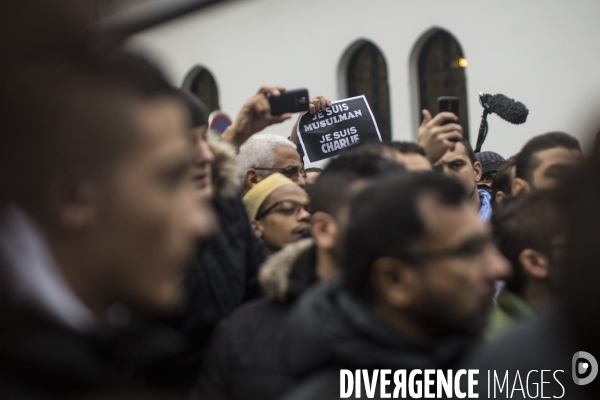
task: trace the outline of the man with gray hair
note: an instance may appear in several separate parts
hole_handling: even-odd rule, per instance
[[[240,147],[237,159],[239,170],[240,186],[244,195],[259,182],[268,176],[276,172],[283,174],[301,187],[305,187],[305,174],[301,159],[294,143],[277,134],[254,134]]]

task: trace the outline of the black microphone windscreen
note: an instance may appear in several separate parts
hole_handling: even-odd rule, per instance
[[[527,107],[522,103],[508,97],[502,94],[497,94],[486,98],[489,111],[496,114],[503,119],[513,124],[521,124],[527,121],[529,111]]]

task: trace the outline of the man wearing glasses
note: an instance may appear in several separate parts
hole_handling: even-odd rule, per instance
[[[413,370],[439,369],[446,370],[455,367],[466,356],[473,339],[484,327],[493,304],[494,282],[509,275],[509,265],[494,245],[488,228],[479,219],[462,185],[452,179],[432,172],[391,176],[369,186],[352,199],[345,237],[342,248],[342,276],[321,284],[299,300],[288,320],[288,333],[290,340],[288,359],[293,373],[298,377],[309,377],[288,393],[283,399],[340,398],[340,368],[367,370],[379,369],[406,370],[408,374]]]
[[[305,173],[300,156],[293,142],[278,135],[274,134],[257,134],[250,137],[240,148],[237,158],[239,168],[240,180],[240,186],[244,195],[258,183],[270,175],[277,172],[283,175],[304,189],[305,183]]]

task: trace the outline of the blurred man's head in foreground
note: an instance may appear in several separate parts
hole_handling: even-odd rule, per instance
[[[512,193],[516,194],[525,191],[556,188],[563,178],[584,161],[579,142],[575,137],[562,132],[551,132],[534,137],[527,142],[517,156],[516,163],[516,176],[512,183]]]
[[[314,185],[317,180],[323,171],[323,169],[315,167],[310,167],[312,168],[308,168],[305,170],[306,176],[306,184]]]
[[[389,143],[389,146],[395,149],[397,151],[394,155],[396,160],[401,164],[409,171],[427,171],[432,169],[431,162],[426,158],[424,148],[413,142],[404,142],[396,141]]]
[[[394,161],[399,164],[405,169],[409,171],[424,171],[432,169],[431,163],[425,156],[425,152],[423,148],[414,142],[365,142],[351,147],[343,152],[351,154],[358,153],[368,153],[385,157]]]
[[[506,288],[538,307],[547,305],[554,290],[553,282],[556,278],[557,270],[561,263],[565,246],[565,236],[560,224],[558,215],[554,200],[554,193],[543,191],[537,191],[506,199],[496,208],[492,218],[492,223],[496,242],[500,250],[509,261],[512,267],[512,273],[510,278],[506,280]]]
[[[165,308],[175,305],[181,295],[180,280],[183,269],[198,239],[206,238],[213,228],[211,209],[196,200],[190,177],[192,150],[190,144],[188,115],[177,91],[172,88],[158,70],[144,59],[114,46],[95,44],[75,58],[33,65],[14,74],[10,94],[13,98],[9,123],[19,137],[15,142],[12,164],[21,173],[8,187],[10,200],[28,212],[39,226],[66,281],[96,315],[102,316],[112,302],[121,302],[155,308]]]
[[[490,231],[478,218],[462,185],[442,174],[430,173],[397,175],[380,180],[366,188],[352,200],[350,215],[344,246],[345,254],[343,266],[345,285],[351,293],[367,302],[385,319],[404,333],[417,337],[432,337],[458,332],[469,332],[482,329],[493,304],[494,282],[507,276],[509,271],[508,264],[493,244]]]
[[[311,233],[318,250],[318,262],[320,267],[317,271],[321,278],[329,276],[340,269],[336,250],[341,248],[339,241],[343,234],[347,225],[349,202],[352,197],[373,179],[405,169],[390,158],[368,152],[354,151],[344,151],[329,163],[310,191],[311,205]]]

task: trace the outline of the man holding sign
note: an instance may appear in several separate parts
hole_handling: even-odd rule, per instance
[[[364,142],[381,142],[381,136],[372,113],[364,95],[332,102],[330,106],[320,111],[304,114],[298,122],[297,133],[301,144],[310,164],[312,163],[333,157],[339,154],[340,150]]]

